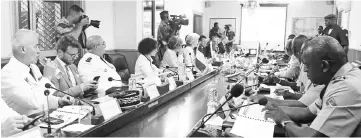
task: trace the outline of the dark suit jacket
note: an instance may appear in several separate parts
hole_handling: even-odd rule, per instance
[[[83,94],[83,92],[81,88],[80,89],[80,84],[83,83],[79,76],[78,70],[76,66],[74,64],[70,65],[69,66],[70,69],[74,76],[76,82],[76,86],[73,86],[70,80],[70,77],[69,79],[66,71],[65,71],[57,59],[53,61],[57,64],[58,69],[61,71],[59,77],[52,77],[51,83],[52,82],[55,86],[55,87],[72,95],[76,97],[82,96]],[[55,92],[53,95],[55,96],[62,97],[65,95],[59,92]]]
[[[203,53],[204,57],[209,58],[211,58],[211,54],[210,43],[209,41],[206,46],[200,46],[199,45],[198,50]]]
[[[347,46],[349,45],[348,43],[348,39],[344,31],[342,30],[340,26],[336,25],[332,25],[331,27],[327,27],[323,30],[322,35],[327,35],[332,37],[336,39],[341,45],[341,46],[345,47],[343,46]],[[329,34],[330,29],[332,29],[332,30]]]

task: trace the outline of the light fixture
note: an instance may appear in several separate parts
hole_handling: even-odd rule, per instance
[[[257,8],[260,7],[259,2],[256,0],[249,0],[242,2],[244,6],[243,8],[247,9],[248,13],[250,14],[254,14]]]

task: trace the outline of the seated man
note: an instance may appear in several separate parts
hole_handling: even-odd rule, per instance
[[[289,137],[319,137],[323,136],[334,137],[348,137],[352,136],[359,137],[361,136],[361,124],[360,120],[361,112],[361,70],[354,68],[351,64],[347,62],[346,54],[336,39],[328,36],[321,36],[313,39],[303,48],[302,57],[302,62],[305,66],[305,71],[312,83],[319,85],[326,85],[326,87],[322,90],[318,99],[307,108],[300,108],[289,110],[284,110],[273,104],[268,104],[264,110],[266,110],[265,117],[273,119],[278,124],[282,125]],[[300,126],[295,123],[311,123],[311,126]]]
[[[56,74],[56,65],[48,59],[44,67],[43,76],[40,72],[39,68],[35,64],[38,60],[40,52],[38,45],[38,38],[36,32],[29,30],[22,29],[17,32],[12,40],[12,47],[13,55],[7,65],[5,65],[1,71],[2,76],[1,77],[1,91],[3,100],[7,103],[7,105],[15,111],[22,115],[28,115],[40,112],[47,108],[47,99],[44,93],[46,83],[50,83],[50,79]],[[52,95],[54,91],[50,91],[49,100],[49,108],[59,108],[57,107],[71,104],[70,100],[67,99],[67,96],[61,98],[53,96]]]
[[[80,97],[80,98],[85,94],[89,93],[93,90],[97,89],[97,82],[93,80],[90,80],[84,83],[83,82],[80,78],[79,75],[77,67],[73,64],[75,60],[76,60],[79,53],[80,46],[79,42],[72,36],[70,35],[66,35],[62,37],[61,37],[56,44],[57,50],[57,56],[55,60],[56,64],[60,74],[56,76],[52,77],[51,81],[56,87],[57,88],[70,94],[76,97]],[[64,97],[64,93],[56,92],[53,94],[59,97]]]
[[[3,100],[3,99],[0,98],[0,103],[1,109],[3,113],[1,116],[1,137],[8,137],[14,135],[14,134],[22,132],[22,129],[26,124],[31,122],[33,120],[24,115],[20,115],[10,108],[7,105]]]
[[[116,69],[114,65],[106,61],[103,57],[105,50],[106,46],[105,42],[102,37],[95,35],[89,37],[86,45],[88,52],[82,58],[79,62],[78,68],[80,76],[82,80],[82,81],[87,82],[93,80],[96,76],[100,76],[98,86],[97,92],[99,93],[99,96],[104,96],[106,90],[112,87],[120,87],[122,84],[121,79],[119,75],[116,71]],[[109,82],[107,78],[111,77],[115,80],[118,80]]]

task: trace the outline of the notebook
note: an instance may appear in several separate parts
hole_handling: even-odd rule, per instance
[[[234,134],[238,136],[241,136],[245,138],[258,138],[262,137],[263,138],[267,138],[267,137],[271,138],[273,137],[274,129],[275,124],[274,121],[269,119],[267,120],[264,119],[265,112],[261,112],[264,107],[265,106],[257,105],[253,105],[242,108],[239,112],[234,125],[230,133]],[[243,105],[245,105],[249,103],[248,101],[244,101]]]

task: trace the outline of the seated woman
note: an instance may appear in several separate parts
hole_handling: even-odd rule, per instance
[[[183,50],[183,53],[186,67],[187,66],[195,66],[195,55],[194,48],[198,47],[198,40],[200,36],[198,34],[194,33],[187,35],[185,39],[186,41],[186,46]]]
[[[158,75],[159,75],[159,72],[163,72],[161,70],[157,68],[153,63],[152,65],[152,60],[151,56],[155,56],[157,52],[157,41],[151,38],[146,38],[142,40],[141,41],[138,46],[138,51],[140,54],[136,62],[135,67],[135,77],[138,78],[143,78],[147,81],[151,81],[155,82],[157,86],[160,86],[161,85],[161,81]]]
[[[161,67],[165,68],[170,67],[169,69],[174,70],[176,69],[172,67],[178,67],[180,61],[178,59],[177,53],[181,53],[182,48],[181,50],[182,41],[179,37],[175,36],[174,36],[170,38],[167,47],[168,47],[164,54],[163,59],[161,62]]]

